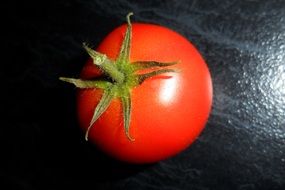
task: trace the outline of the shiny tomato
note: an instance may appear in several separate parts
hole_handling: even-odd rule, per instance
[[[130,93],[131,103],[129,133],[132,139],[126,137],[126,132],[124,128],[124,118],[121,98],[113,98],[105,112],[96,120],[89,132],[88,137],[89,141],[93,143],[100,149],[110,155],[120,160],[135,163],[150,163],[162,160],[172,156],[180,152],[189,146],[197,137],[201,132],[205,125],[210,112],[212,101],[212,84],[209,71],[202,57],[195,47],[185,38],[170,29],[160,26],[151,24],[133,23],[131,28],[132,33],[130,47],[130,63],[141,61],[172,62],[177,60],[177,64],[168,67],[176,70],[173,72],[165,72],[148,78],[143,82],[131,88]],[[85,132],[89,126],[94,113],[94,109],[102,98],[103,90],[96,88],[83,88],[78,90],[77,102],[79,123]],[[112,60],[116,60],[120,53],[120,49],[124,39],[124,34],[126,33],[127,25],[122,25],[111,32],[101,43],[96,51],[106,55]],[[102,71],[97,66],[93,64],[94,60],[90,58],[81,73],[81,79],[88,80],[102,76]]]

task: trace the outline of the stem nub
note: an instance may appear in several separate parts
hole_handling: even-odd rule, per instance
[[[93,63],[97,66],[108,76],[114,81],[118,83],[123,83],[125,77],[123,73],[119,71],[115,64],[104,54],[97,52],[89,47],[86,43],[82,43],[84,48],[93,60]]]

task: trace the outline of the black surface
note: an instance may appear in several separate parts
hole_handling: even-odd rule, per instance
[[[0,189],[61,189],[65,188],[86,189],[193,189],[197,190],[218,189],[258,190],[285,189],[285,1],[279,0],[243,0],[155,1],[81,1],[11,1],[5,6],[1,6],[6,12],[2,13],[4,37],[4,53],[1,63],[2,101],[1,108],[2,123],[0,129],[1,150],[0,175]],[[184,152],[170,159],[151,165],[144,166],[128,165],[112,160],[84,141],[77,124],[75,112],[75,90],[58,81],[59,76],[77,76],[87,57],[81,46],[82,41],[88,41],[96,46],[105,35],[117,26],[125,22],[125,15],[130,11],[135,12],[134,21],[155,23],[171,28],[187,37],[202,53],[211,71],[214,88],[214,104],[207,126],[197,141]]]

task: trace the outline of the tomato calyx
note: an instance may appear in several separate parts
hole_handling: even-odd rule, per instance
[[[95,79],[90,80],[62,77],[58,78],[61,80],[73,84],[78,88],[98,88],[103,90],[102,96],[94,111],[93,116],[85,133],[85,140],[88,141],[89,132],[93,125],[102,114],[107,110],[113,99],[117,98],[121,101],[123,112],[123,118],[125,135],[130,141],[134,141],[129,131],[131,119],[132,102],[131,101],[131,92],[133,88],[140,85],[147,79],[164,73],[175,72],[178,70],[167,68],[162,68],[177,64],[179,62],[163,62],[165,63],[154,61],[142,61],[130,62],[130,51],[132,35],[132,26],[130,21],[130,17],[134,13],[130,13],[126,16],[127,22],[127,27],[118,57],[114,60],[109,59],[106,55],[98,52],[92,49],[85,43],[83,43],[83,47],[92,59],[95,66],[102,70],[106,78]]]

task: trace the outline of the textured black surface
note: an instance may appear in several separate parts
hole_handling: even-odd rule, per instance
[[[6,11],[4,15],[4,56],[1,62],[2,98],[1,108],[2,123],[0,129],[1,152],[0,173],[0,188],[4,189],[16,187],[20,189],[59,189],[76,187],[74,189],[192,189],[196,190],[225,189],[251,190],[256,189],[285,189],[285,0],[240,0],[146,1],[77,1],[58,1],[20,2],[12,1],[2,8]],[[124,22],[125,16],[130,10],[135,12],[134,21],[155,23],[166,26],[182,34],[192,41],[201,52],[209,66],[212,75],[214,87],[214,102],[212,112],[205,130],[193,145],[177,156],[153,165],[139,166],[123,164],[109,158],[84,141],[76,122],[74,89],[67,87],[56,79],[61,75],[76,76],[88,57],[81,47],[82,41],[88,41],[96,46],[104,36],[114,28]]]

